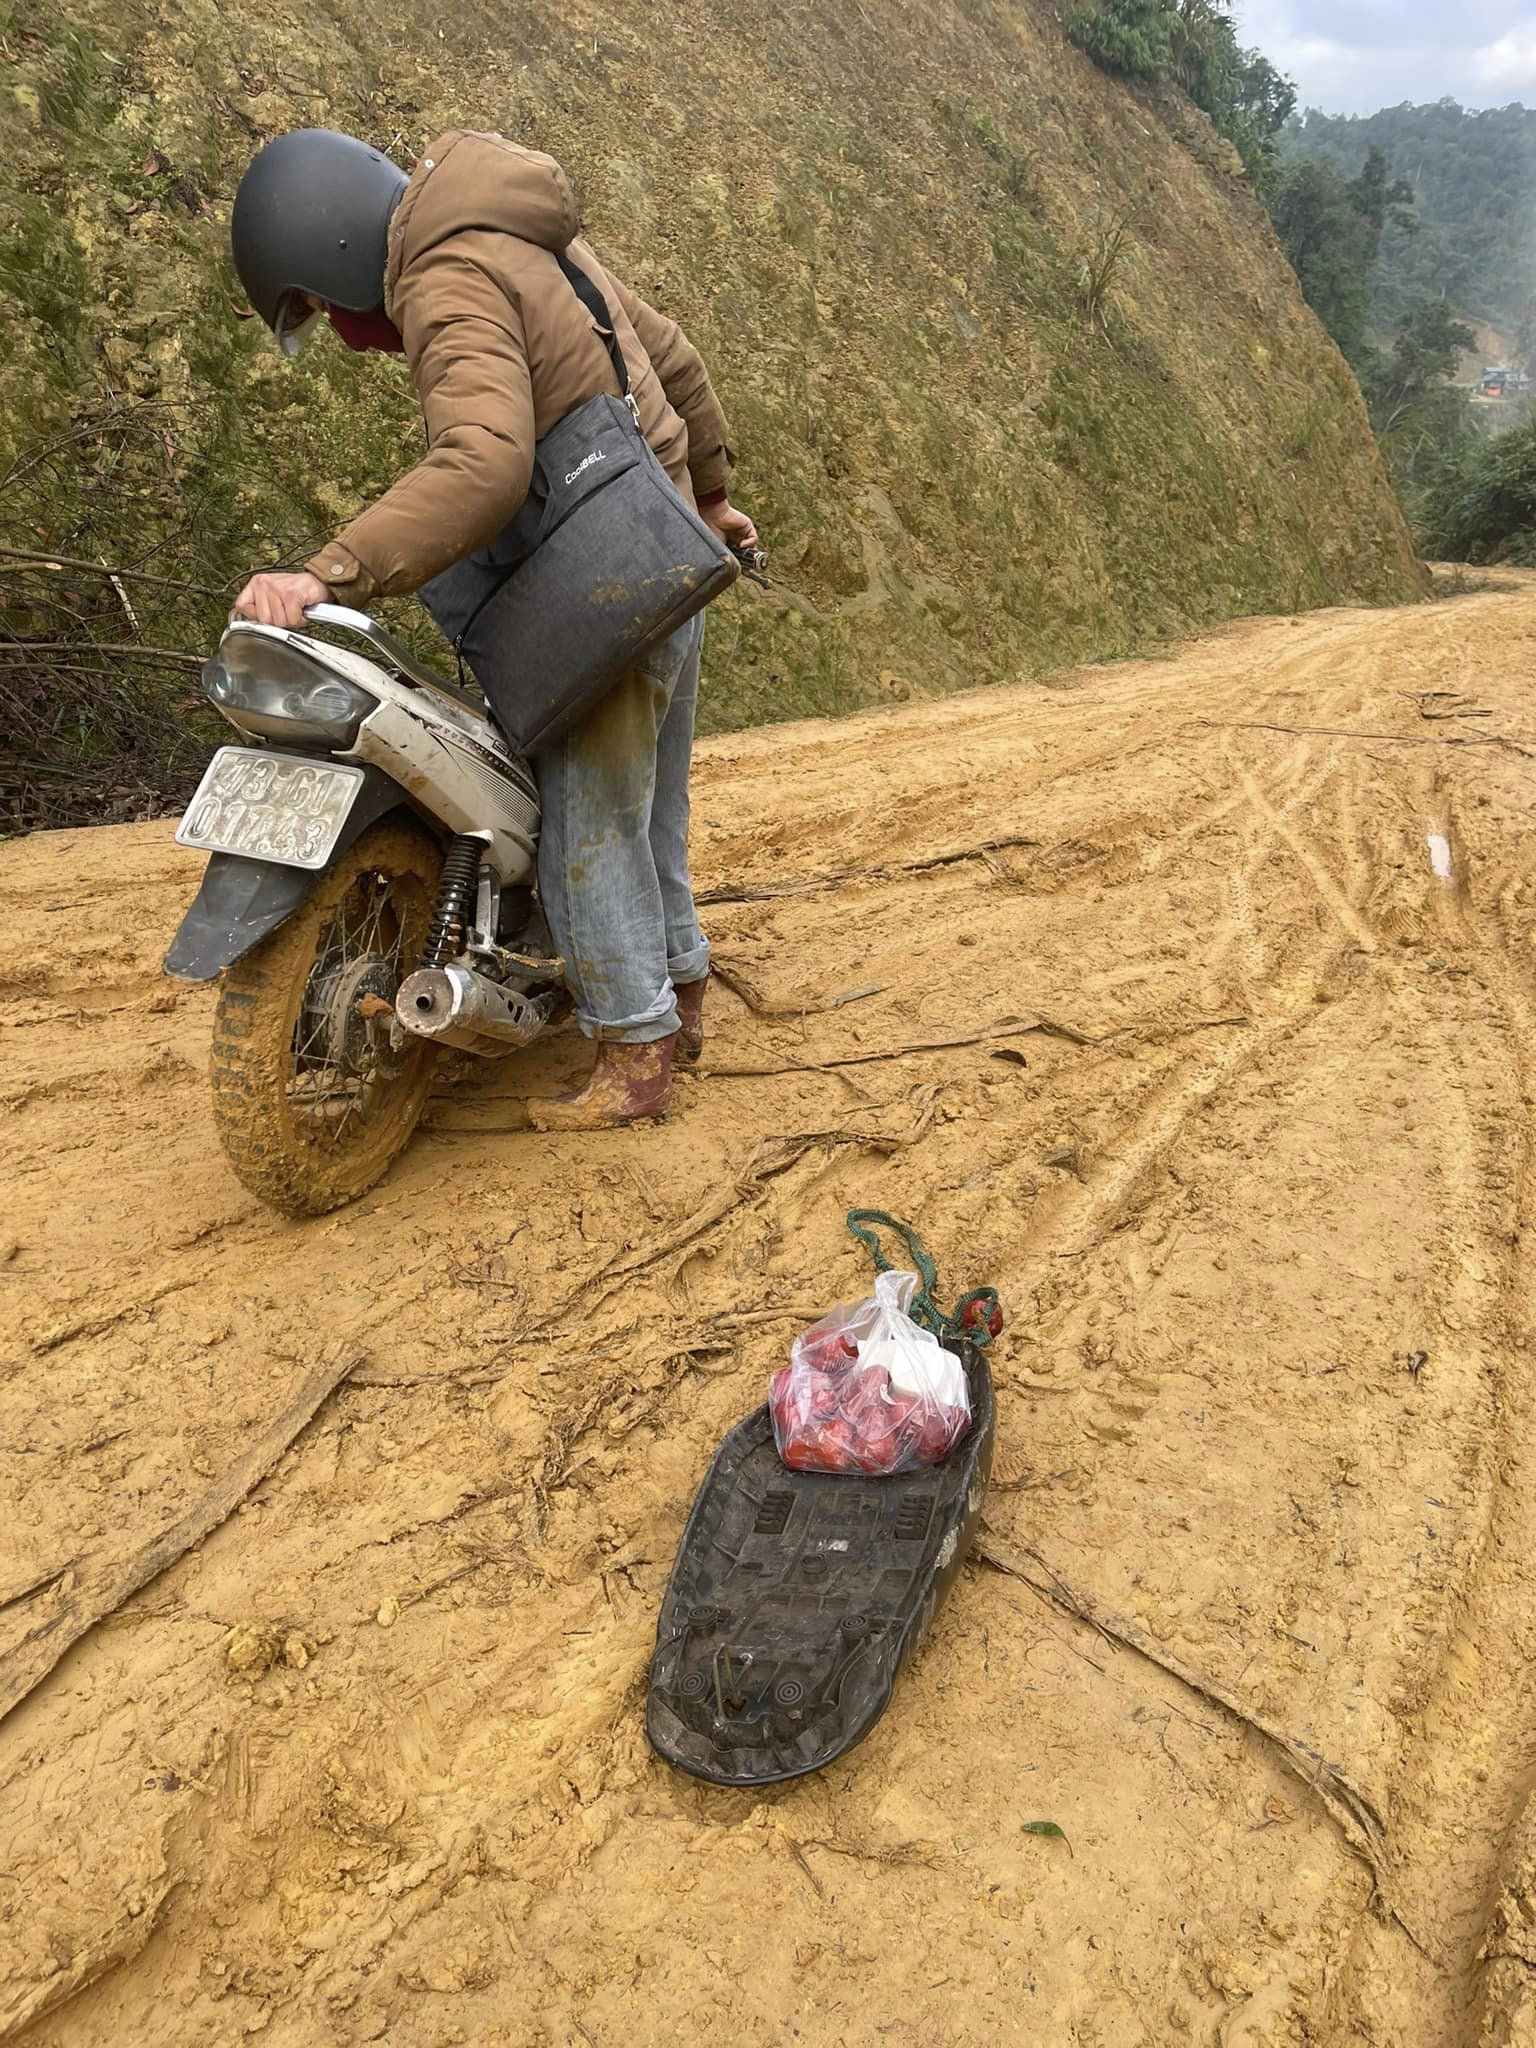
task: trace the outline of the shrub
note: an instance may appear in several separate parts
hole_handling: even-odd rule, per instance
[[[1536,567],[1536,419],[1486,440],[1465,445],[1426,488],[1422,504],[1422,536],[1428,553],[1447,559],[1478,564],[1503,563]]]
[[[1295,109],[1296,89],[1260,53],[1240,47],[1227,0],[1084,0],[1069,17],[1068,29],[1076,43],[1105,68],[1126,76],[1175,85],[1208,114],[1215,126],[1236,148],[1252,180],[1261,187],[1267,180],[1275,157],[1277,135]]]
[[[1069,32],[1080,47],[1106,68],[1131,76],[1153,80],[1167,79],[1173,65],[1173,10],[1165,0],[1091,0],[1074,11],[1069,21]]]

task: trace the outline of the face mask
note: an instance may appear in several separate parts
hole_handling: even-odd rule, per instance
[[[330,323],[347,347],[355,351],[375,351],[399,354],[404,352],[403,339],[381,306],[361,313],[330,304],[326,310]]]

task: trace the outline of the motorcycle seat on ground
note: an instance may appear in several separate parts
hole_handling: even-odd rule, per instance
[[[651,1744],[668,1761],[694,1776],[725,1786],[764,1785],[818,1770],[847,1753],[874,1728],[952,1585],[980,1520],[995,1441],[993,1392],[985,1352],[963,1339],[946,1340],[965,1365],[972,1403],[972,1427],[954,1451],[937,1467],[890,1477],[795,1472],[780,1462],[766,1405],[733,1429],[718,1450],[694,1503],[663,1602],[649,1684],[646,1724]]]

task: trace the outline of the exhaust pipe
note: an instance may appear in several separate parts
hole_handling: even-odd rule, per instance
[[[446,966],[420,969],[406,978],[396,995],[395,1014],[402,1028],[412,1035],[485,1057],[500,1056],[528,1043],[542,1031],[554,1008],[554,995],[529,996],[452,962]]]

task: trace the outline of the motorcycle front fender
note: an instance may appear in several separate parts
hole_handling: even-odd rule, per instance
[[[164,973],[194,983],[210,982],[293,915],[318,885],[326,872],[216,852],[210,855],[199,892],[188,909],[162,964]],[[381,817],[409,806],[399,785],[377,768],[369,767],[330,857],[333,861]]]

